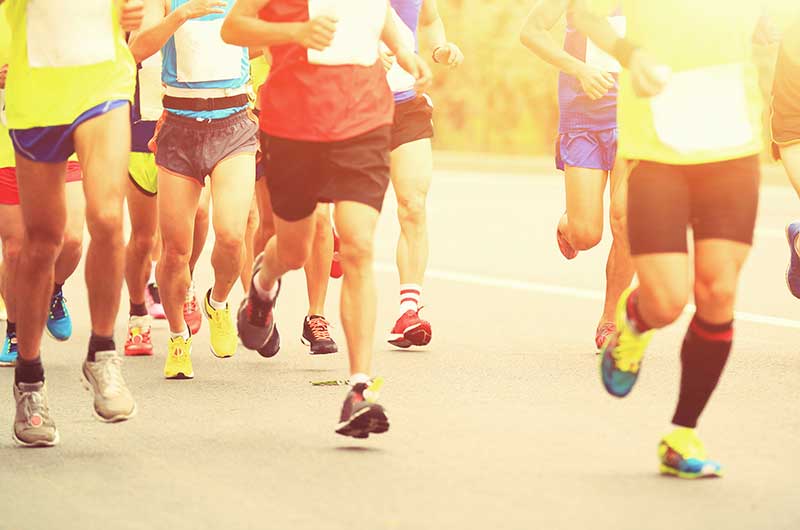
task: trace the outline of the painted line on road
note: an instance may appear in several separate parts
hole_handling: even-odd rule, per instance
[[[426,272],[426,277],[451,282],[488,287],[493,287],[544,294],[549,294],[591,300],[603,301],[605,295],[601,291],[519,280],[500,278],[482,275],[432,269]],[[759,324],[794,329],[800,329],[800,321],[755,313],[736,311],[735,316],[736,320]],[[385,262],[380,262],[375,265],[376,270],[383,273],[396,272],[396,265]],[[697,308],[690,303],[683,312],[687,314],[693,314]]]

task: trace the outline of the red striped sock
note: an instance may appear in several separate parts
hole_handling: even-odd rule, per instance
[[[402,284],[400,287],[400,313],[401,315],[410,310],[413,311],[418,311],[421,298],[422,286],[415,284]]]

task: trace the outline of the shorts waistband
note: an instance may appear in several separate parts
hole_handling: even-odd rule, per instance
[[[210,130],[221,129],[235,124],[247,118],[248,109],[244,109],[229,116],[224,118],[214,119],[200,119],[177,115],[167,110],[165,121],[190,129],[201,130]]]

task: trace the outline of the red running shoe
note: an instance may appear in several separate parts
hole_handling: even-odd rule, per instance
[[[343,274],[343,271],[341,266],[339,254],[340,246],[340,240],[338,236],[335,231],[333,231],[334,243],[334,251],[331,266],[330,276],[335,279],[341,278]]]
[[[432,336],[432,332],[430,323],[420,318],[419,311],[408,310],[399,318],[391,332],[388,339],[389,343],[397,347],[404,348],[408,348],[412,346],[424,346],[430,343]]]
[[[151,317],[158,320],[162,320],[166,319],[165,311],[161,301],[159,291],[156,284],[148,283],[145,292],[145,304]]]
[[[140,356],[153,354],[153,346],[151,340],[151,328],[149,316],[131,316],[128,325],[128,335],[124,347],[124,354],[127,356]]]
[[[568,260],[571,260],[577,257],[578,251],[574,249],[563,235],[559,229],[557,229],[557,241],[559,249],[564,257]]]
[[[202,320],[202,315],[200,311],[196,297],[193,291],[191,293],[191,297],[184,302],[183,310],[184,318],[190,331],[192,336],[196,335],[201,328]]]
[[[611,336],[616,333],[617,330],[615,324],[611,322],[607,322],[602,324],[597,328],[596,335],[596,339],[595,339],[598,352],[597,353],[599,354],[603,347],[607,339]]]

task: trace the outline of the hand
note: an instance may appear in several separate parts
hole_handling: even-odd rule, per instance
[[[212,14],[224,14],[227,2],[223,0],[191,0],[178,8],[179,11],[183,20],[188,20],[198,18]]]
[[[330,46],[335,34],[338,19],[332,16],[325,15],[318,16],[306,22],[300,24],[297,32],[294,37],[295,42],[306,48],[321,51]]]
[[[448,43],[437,48],[434,53],[434,60],[438,63],[444,64],[450,67],[458,67],[464,62],[464,55],[458,46],[453,43]]]
[[[418,92],[424,92],[429,88],[433,80],[433,76],[430,68],[424,60],[417,54],[414,51],[404,48],[397,53],[396,58],[399,65],[416,79],[415,88]]]
[[[0,89],[5,89],[8,70],[8,65],[6,64],[0,67]]]
[[[615,79],[612,74],[603,71],[594,67],[584,64],[576,75],[581,84],[583,90],[591,100],[597,100],[605,96],[608,92],[615,84]]]
[[[144,4],[143,0],[123,0],[120,16],[120,25],[124,32],[130,32],[140,29],[144,14]]]
[[[390,71],[395,63],[395,56],[390,50],[386,49],[382,45],[380,52],[380,58],[382,62],[384,68],[386,72]]]
[[[629,66],[634,90],[638,96],[647,98],[656,96],[663,91],[669,81],[670,71],[668,67],[656,63],[651,57],[641,50],[636,50],[632,55]]]
[[[754,44],[762,46],[768,46],[780,42],[782,36],[780,30],[770,17],[765,14],[760,18],[753,37]]]

